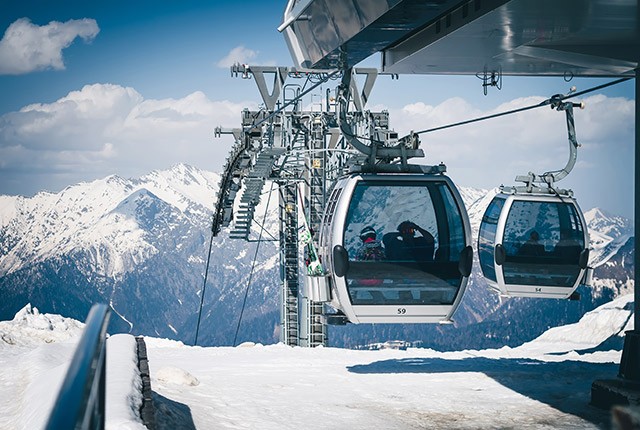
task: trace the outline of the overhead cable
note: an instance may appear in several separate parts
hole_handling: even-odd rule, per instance
[[[553,97],[538,104],[528,106],[504,112],[499,113],[477,118],[446,125],[414,132],[414,134],[423,134],[477,122],[507,115],[521,112],[549,105],[554,101],[560,101],[575,97],[595,91],[629,80],[633,78],[622,78],[586,90],[559,97]]]

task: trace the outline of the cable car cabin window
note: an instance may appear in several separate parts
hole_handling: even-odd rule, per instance
[[[581,270],[579,263],[580,253],[585,249],[584,230],[575,206],[571,203],[528,201],[514,201],[509,212],[506,222],[503,244],[506,256],[503,268],[505,283],[524,285],[544,285],[562,287],[573,287]]]
[[[481,222],[478,238],[478,255],[482,271],[484,276],[491,281],[496,282],[496,277],[494,261],[494,249],[497,226],[500,215],[506,199],[505,197],[498,195],[491,202],[487,208]]]
[[[342,188],[335,188],[332,192],[328,200],[327,209],[325,213],[325,217],[324,223],[329,224],[331,223],[336,204],[340,195],[342,191]]]
[[[323,215],[323,219],[321,225],[321,231],[319,243],[321,249],[326,245],[329,238],[329,233],[333,216],[337,202],[342,191],[342,188],[336,186],[331,193],[328,200],[327,207]]]
[[[361,181],[355,188],[345,220],[344,245],[349,255],[349,268],[346,275],[347,287],[353,305],[404,305],[453,304],[463,277],[458,269],[460,253],[465,247],[465,231],[459,207],[446,181],[391,182],[387,181]]]

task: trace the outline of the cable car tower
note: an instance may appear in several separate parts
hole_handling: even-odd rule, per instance
[[[252,234],[253,218],[266,182],[271,181],[278,185],[279,201],[279,226],[281,289],[281,341],[288,345],[315,346],[327,344],[326,320],[323,303],[312,300],[309,295],[309,289],[300,283],[301,271],[312,271],[317,263],[313,243],[315,233],[319,231],[328,193],[332,184],[344,171],[348,163],[364,156],[354,149],[340,132],[336,111],[337,89],[327,87],[341,76],[338,71],[309,71],[286,67],[253,66],[237,64],[231,67],[232,76],[255,80],[264,103],[259,110],[253,111],[246,109],[242,112],[242,127],[233,129],[216,128],[215,135],[232,134],[235,142],[224,168],[220,183],[212,230],[214,235],[220,234],[221,228],[231,226],[229,238],[254,241],[256,235]],[[362,90],[357,89],[356,80],[349,77],[349,86],[354,110],[348,119],[356,134],[372,137],[390,135],[388,112],[365,112],[366,103],[378,74],[376,69],[349,69],[348,73],[365,78]],[[414,149],[406,149],[409,155],[422,152]],[[310,263],[308,267],[301,263],[306,259]],[[311,101],[303,105],[306,96]]]
[[[364,109],[378,74],[376,69],[347,69],[340,71],[313,71],[282,67],[260,67],[237,65],[232,67],[232,75],[255,80],[265,105],[258,111],[242,111],[242,128],[228,130],[216,129],[216,135],[234,134],[235,143],[222,174],[212,231],[216,236],[223,227],[231,226],[230,238],[256,240],[252,230],[254,214],[267,180],[277,184],[279,192],[279,230],[281,281],[281,340],[288,345],[315,346],[327,344],[326,324],[382,322],[389,323],[449,323],[462,298],[471,272],[472,254],[469,219],[460,195],[450,179],[444,175],[446,168],[443,164],[432,166],[409,164],[408,159],[423,156],[417,136],[412,134],[400,139],[389,127],[389,112],[371,112]],[[360,256],[357,247],[364,246],[369,238],[357,234],[363,227],[362,223],[375,224],[384,239],[384,248],[380,245],[378,261]],[[364,76],[363,89],[359,90],[356,79]],[[303,108],[303,98],[308,95],[312,101]],[[267,87],[267,76],[274,78],[272,88]],[[336,81],[331,89],[321,87],[331,81]],[[377,207],[380,217],[366,208]],[[336,312],[324,312],[328,303]]]

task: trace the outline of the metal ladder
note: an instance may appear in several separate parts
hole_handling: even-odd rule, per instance
[[[283,299],[281,303],[281,341],[288,345],[295,346],[299,345],[298,298],[299,282],[298,249],[298,221],[297,198],[297,182],[288,181],[279,183],[280,195],[279,211],[280,215],[280,249],[282,288],[281,292]]]
[[[315,233],[319,233],[326,200],[326,191],[325,186],[326,182],[325,171],[326,159],[324,130],[325,130],[323,114],[319,113],[313,117],[310,136],[308,143],[309,155],[307,159],[306,178],[308,186],[307,193],[309,216],[309,226]],[[326,346],[328,341],[323,304],[305,298],[307,309],[308,326],[307,341],[309,347]]]

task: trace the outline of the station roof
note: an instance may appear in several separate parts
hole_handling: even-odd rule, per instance
[[[602,76],[634,76],[640,60],[640,11],[637,0],[436,0],[430,1],[408,0],[298,0],[287,13],[281,30],[289,29],[287,39],[293,38],[299,48],[293,57],[300,67],[318,69],[332,69],[353,66],[376,52],[382,52],[381,72],[401,74],[478,74],[496,72],[508,75]]]

